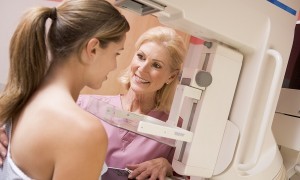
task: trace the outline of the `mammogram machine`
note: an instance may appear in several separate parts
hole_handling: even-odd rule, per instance
[[[116,0],[116,5],[136,12],[142,15],[151,13],[157,17],[162,24],[182,31],[206,41],[202,47],[201,54],[198,59],[192,61],[187,58],[184,65],[181,81],[177,88],[169,119],[165,125],[159,125],[164,131],[150,123],[139,124],[139,132],[157,135],[180,140],[176,142],[176,150],[172,165],[177,173],[190,176],[192,180],[204,178],[227,180],[260,180],[285,179],[286,169],[283,164],[283,159],[271,128],[278,99],[294,36],[294,30],[300,6],[300,0],[179,0]],[[169,126],[176,125],[179,115],[184,120],[182,131],[170,130]],[[299,164],[292,167],[295,171],[299,171]],[[163,134],[167,132],[171,134]]]

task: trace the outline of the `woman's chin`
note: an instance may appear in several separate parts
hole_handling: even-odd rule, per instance
[[[91,87],[89,87],[95,90],[97,90],[101,88],[104,81],[101,82],[97,84],[95,84]]]
[[[146,88],[141,87],[137,86],[132,86],[130,87],[132,91],[139,94],[140,93],[145,93],[146,89]]]

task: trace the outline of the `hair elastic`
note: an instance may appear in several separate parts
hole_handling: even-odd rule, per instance
[[[51,20],[56,20],[57,18],[57,11],[56,7],[53,7],[51,10],[50,15],[49,13],[49,18],[53,19]]]

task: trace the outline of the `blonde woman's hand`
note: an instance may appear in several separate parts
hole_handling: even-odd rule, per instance
[[[166,158],[156,158],[139,164],[135,164],[127,165],[127,168],[133,171],[130,173],[128,178],[131,179],[135,178],[135,179],[139,180],[143,180],[147,179],[152,180],[157,180],[157,179],[161,180],[165,180],[166,176],[172,176],[173,174],[173,170],[171,165]]]

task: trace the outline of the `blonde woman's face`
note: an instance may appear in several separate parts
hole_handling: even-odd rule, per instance
[[[147,42],[142,44],[135,54],[131,63],[131,75],[130,79],[131,89],[142,94],[145,93],[156,93],[156,91],[162,88],[164,84],[168,82],[173,73],[171,72],[170,63],[170,57],[168,52],[166,48],[161,45],[154,42]]]

